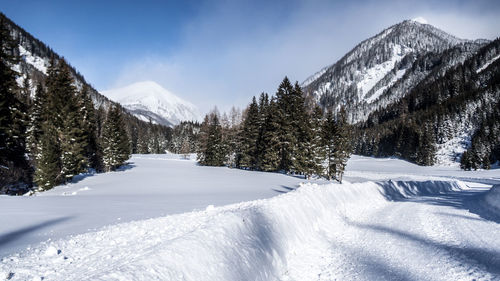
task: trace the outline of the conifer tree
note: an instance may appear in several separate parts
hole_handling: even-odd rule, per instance
[[[278,132],[280,148],[280,164],[279,169],[288,172],[292,166],[292,153],[296,135],[295,132],[294,121],[292,111],[294,110],[293,95],[294,88],[287,77],[285,77],[279,86],[276,95],[276,101],[277,109],[276,114],[279,121]]]
[[[436,151],[435,143],[435,139],[434,135],[429,127],[426,127],[420,136],[419,145],[417,149],[417,156],[416,163],[420,165],[430,166],[434,164],[434,160]]]
[[[29,112],[29,122],[27,130],[27,149],[29,153],[32,163],[33,161],[36,167],[36,160],[39,151],[38,147],[40,143],[41,137],[43,134],[42,125],[45,121],[44,117],[47,115],[44,112],[46,104],[47,99],[45,90],[41,84],[38,84],[35,91],[35,95],[33,99],[32,105]]]
[[[259,108],[255,97],[254,96],[252,102],[249,106],[246,113],[246,117],[243,124],[240,136],[240,148],[241,154],[239,162],[239,166],[243,168],[253,169],[257,169],[257,143],[259,135]]]
[[[54,126],[48,122],[42,124],[43,135],[41,137],[39,144],[39,151],[36,162],[37,166],[35,172],[34,180],[40,190],[47,190],[62,182],[61,174],[60,172],[62,168],[60,148],[56,130]]]
[[[262,137],[262,143],[263,143],[260,169],[264,171],[275,171],[279,170],[280,166],[281,158],[281,146],[279,132],[280,134],[279,127],[281,122],[280,117],[278,110],[278,106],[274,97],[270,101],[263,126]]]
[[[61,138],[61,172],[64,181],[70,180],[74,176],[85,171],[88,166],[88,159],[86,156],[86,149],[88,145],[86,127],[82,125],[81,112],[78,105],[82,103],[77,101],[75,96],[69,95],[67,98],[66,107],[64,108],[65,118],[63,122],[63,126],[60,134]]]
[[[291,98],[292,105],[291,117],[292,115],[292,125],[294,129],[293,134],[294,134],[292,146],[292,170],[297,173],[302,174],[309,179],[316,169],[315,154],[315,148],[313,143],[314,137],[312,129],[312,122],[311,117],[307,110],[304,96],[298,83],[296,83],[293,90]]]
[[[335,133],[334,142],[334,152],[335,172],[335,176],[336,180],[342,183],[343,174],[352,150],[351,138],[350,133],[350,126],[347,121],[347,117],[346,112],[344,107],[341,108],[337,116]]]
[[[269,98],[268,93],[262,93],[259,99],[258,122],[258,129],[259,127],[258,136],[256,142],[256,165],[257,169],[262,170],[262,160],[264,157],[264,150],[267,145],[263,138],[266,124],[265,124],[269,109],[270,109]]]
[[[212,166],[220,166],[224,165],[225,159],[225,150],[222,137],[221,125],[220,124],[218,114],[215,112],[210,115],[210,122],[208,130],[207,149],[205,152],[206,156],[206,164]]]
[[[208,148],[208,139],[210,122],[209,119],[209,114],[206,114],[203,121],[201,124],[198,138],[197,153],[197,159],[200,164],[205,165],[206,165],[206,152]]]
[[[312,160],[314,169],[313,173],[320,176],[323,175],[324,171],[323,163],[324,163],[326,157],[326,153],[323,139],[322,134],[323,134],[322,130],[323,122],[323,111],[320,107],[316,105],[313,110],[311,117],[311,127],[313,138],[311,142],[313,153],[313,158]]]
[[[116,106],[112,106],[109,110],[103,129],[102,135],[103,155],[103,163],[106,171],[110,171],[114,170],[125,163],[125,161],[129,159],[130,155],[130,144],[121,115],[121,110]]]
[[[326,115],[322,128],[322,141],[325,153],[326,166],[325,171],[325,176],[328,180],[332,180],[336,174],[336,165],[335,156],[336,147],[335,138],[337,134],[337,128],[334,116],[331,110],[329,110]]]
[[[97,131],[97,125],[96,114],[94,106],[89,94],[88,86],[84,85],[78,95],[78,109],[80,116],[80,120],[81,126],[85,135],[85,139],[86,145],[84,154],[90,167],[91,167],[98,171],[102,170],[102,152],[98,142]]]
[[[25,138],[26,122],[25,108],[23,103],[20,102],[16,96],[18,89],[16,78],[18,73],[12,70],[12,66],[17,63],[18,57],[14,55],[15,53],[16,44],[12,38],[3,17],[0,20],[0,191],[9,192],[8,188],[18,184],[20,182],[28,183],[31,182],[31,171],[28,161],[25,156],[26,150]]]

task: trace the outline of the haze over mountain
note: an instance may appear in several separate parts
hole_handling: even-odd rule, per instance
[[[197,108],[192,104],[171,93],[160,85],[153,81],[145,81],[135,83],[125,87],[103,91],[100,92],[110,99],[119,103],[135,116],[144,121],[150,120],[154,123],[169,126],[176,125],[183,121],[197,121],[201,119]]]

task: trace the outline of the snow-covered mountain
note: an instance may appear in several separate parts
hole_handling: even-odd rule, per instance
[[[458,55],[447,61],[443,67],[448,68],[464,60],[486,42],[482,41],[473,41],[460,39],[428,24],[424,24],[425,20],[419,18],[415,20],[407,20],[386,29],[380,33],[360,43],[356,47],[335,63],[319,71],[304,81],[302,85],[307,95],[311,95],[324,107],[336,110],[342,105],[346,106],[351,122],[364,121],[370,113],[401,97],[426,76],[425,67],[416,69],[413,64],[426,54],[442,53],[454,47],[462,48]],[[401,79],[406,79],[406,85],[395,91],[389,91]],[[378,101],[384,96],[383,102]]]
[[[147,121],[151,120],[154,123],[170,126],[179,124],[182,121],[196,121],[200,119],[200,115],[197,108],[192,104],[184,100],[173,94],[155,82],[151,81],[144,81],[135,83],[125,87],[104,91],[100,92],[110,99],[119,103],[135,116],[142,120]]]

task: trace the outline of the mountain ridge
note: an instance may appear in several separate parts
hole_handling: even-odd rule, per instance
[[[376,109],[368,106],[379,98],[389,88],[405,74],[418,57],[431,52],[440,53],[457,45],[474,45],[478,47],[485,44],[485,40],[476,41],[458,38],[428,24],[424,24],[411,20],[406,20],[400,23],[390,26],[377,34],[361,42],[340,59],[307,78],[301,85],[306,95],[310,96],[325,108],[333,108],[335,112],[342,105],[347,105],[347,110],[350,114],[349,119],[353,123],[365,120],[369,113]]]

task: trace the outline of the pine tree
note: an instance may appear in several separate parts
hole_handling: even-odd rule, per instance
[[[26,124],[25,105],[16,98],[16,94],[18,90],[16,79],[18,73],[11,69],[18,61],[18,57],[14,56],[15,52],[16,44],[12,38],[3,17],[0,20],[0,191],[9,192],[10,187],[19,186],[19,184],[31,182],[31,170],[28,161],[25,156],[26,151],[25,136]]]
[[[42,127],[43,132],[44,132],[39,143],[39,151],[36,162],[37,166],[35,173],[34,180],[40,190],[47,190],[62,182],[61,174],[60,172],[62,168],[61,157],[60,158],[61,153],[56,128],[48,122],[45,122]]]
[[[210,115],[210,123],[208,132],[207,149],[205,152],[206,156],[206,165],[215,166],[223,166],[225,161],[225,155],[226,157],[225,149],[222,137],[221,125],[220,124],[218,114],[215,112]]]
[[[334,142],[334,150],[335,176],[336,180],[342,183],[343,174],[352,150],[351,138],[350,133],[350,126],[347,121],[347,117],[344,106],[343,108],[342,106],[337,116],[335,133]]]
[[[240,136],[240,148],[241,154],[239,162],[239,166],[243,168],[256,169],[257,167],[257,161],[258,156],[257,149],[257,143],[259,136],[259,108],[255,97],[254,96],[252,102],[249,106],[247,110],[245,120],[244,120]]]
[[[89,94],[88,86],[84,85],[78,95],[78,111],[80,115],[80,122],[84,132],[86,144],[85,149],[85,156],[90,166],[91,167],[98,171],[102,170],[102,151],[100,147],[98,142],[97,131],[97,124],[95,108]]]
[[[323,175],[324,171],[323,163],[324,163],[326,157],[326,153],[324,144],[322,136],[323,116],[323,111],[320,107],[316,105],[313,110],[311,117],[311,127],[313,138],[311,142],[313,153],[312,165],[314,169],[313,173],[320,176]]]
[[[292,168],[294,172],[302,174],[308,179],[317,169],[316,164],[314,139],[312,118],[307,109],[305,99],[300,87],[297,82],[294,87],[292,98],[293,107],[292,115],[293,117],[292,124],[295,129],[294,134],[296,135],[292,138],[296,141],[292,144]]]
[[[296,141],[296,136],[295,117],[293,113],[295,104],[293,99],[294,95],[294,89],[288,78],[286,76],[279,86],[276,95],[276,101],[277,109],[276,114],[279,121],[278,131],[280,151],[280,162],[279,169],[288,172],[292,166],[292,160],[293,146]]]
[[[268,108],[263,126],[262,137],[262,142],[264,145],[259,149],[262,149],[262,152],[260,169],[264,171],[276,171],[280,169],[281,156],[280,152],[281,150],[280,135],[279,137],[280,116],[278,112],[278,106],[276,102],[275,98],[272,98]]]
[[[267,145],[263,138],[265,130],[266,120],[270,106],[269,101],[269,97],[267,93],[262,93],[259,99],[258,120],[258,136],[256,142],[256,169],[262,170],[262,161],[264,157],[264,152]]]
[[[86,156],[86,149],[88,145],[87,141],[88,139],[86,129],[82,123],[80,107],[78,106],[82,102],[78,102],[76,97],[69,95],[67,98],[66,106],[64,110],[65,116],[61,133],[61,173],[64,180],[68,181],[74,176],[85,171],[88,167],[88,159]]]
[[[466,170],[471,170],[472,167],[471,162],[468,151],[464,151],[464,153],[462,155],[460,165],[461,169]]]
[[[419,142],[419,146],[417,149],[417,158],[416,163],[420,165],[430,166],[434,164],[434,160],[436,151],[435,143],[435,139],[434,135],[429,127],[426,127],[421,134]]]
[[[198,138],[197,151],[197,161],[202,165],[207,165],[206,162],[206,152],[208,148],[208,141],[209,129],[210,123],[209,116],[207,113],[204,118],[203,122],[201,123],[200,130]]]
[[[335,138],[337,135],[337,128],[335,119],[332,111],[330,109],[326,115],[322,128],[322,144],[324,148],[326,161],[325,176],[328,180],[332,180],[336,174],[336,165],[335,156],[336,147]]]
[[[103,155],[103,163],[106,171],[110,171],[114,170],[125,163],[125,161],[129,159],[130,155],[130,144],[121,115],[121,110],[116,106],[112,106],[109,110],[103,129],[102,135]]]
[[[44,112],[46,105],[47,100],[46,93],[42,85],[38,84],[35,91],[35,95],[29,113],[29,123],[27,131],[27,149],[29,153],[32,163],[33,161],[36,167],[36,161],[39,150],[38,147],[40,143],[41,137],[43,134],[42,125],[46,120],[43,118],[47,115]]]

